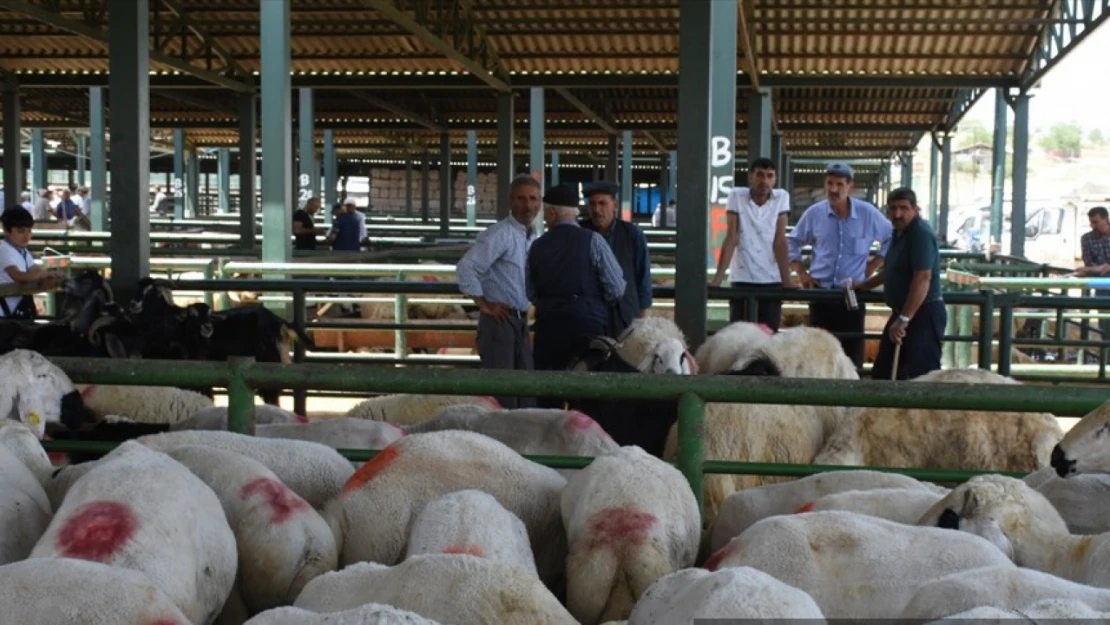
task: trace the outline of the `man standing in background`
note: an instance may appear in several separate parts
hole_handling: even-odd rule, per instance
[[[644,233],[636,224],[617,219],[619,186],[607,181],[598,181],[586,189],[588,219],[580,222],[584,228],[597,232],[604,238],[620,265],[626,286],[610,321],[611,336],[618,337],[634,319],[643,316],[652,305],[652,285],[649,254]]]

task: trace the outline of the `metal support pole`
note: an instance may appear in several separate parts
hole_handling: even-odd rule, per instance
[[[173,171],[172,188],[175,219],[183,219],[185,215],[185,157],[184,153],[185,147],[184,130],[176,127],[173,131]]]
[[[79,133],[76,137],[76,167],[77,185],[80,187],[86,186],[88,163],[88,136]]]
[[[708,215],[708,244],[705,248],[705,265],[712,269],[716,267],[720,250],[725,238],[727,221],[726,213],[728,196],[735,183],[736,161],[736,95],[738,2],[711,2],[711,50],[710,85],[706,95],[710,100],[710,127],[711,145],[709,154],[711,166]],[[770,140],[769,112],[761,112],[763,96],[757,91],[753,96],[749,107],[748,152],[749,159],[769,156]],[[767,132],[763,137],[758,135],[765,128]],[[765,142],[766,151],[759,147]],[[760,121],[765,117],[767,124]]]
[[[426,150],[423,155],[423,160],[421,166],[421,174],[422,178],[421,183],[422,190],[421,213],[421,221],[426,224],[430,222],[430,153]]]
[[[551,186],[558,186],[559,182],[559,170],[560,162],[559,164],[560,155],[559,150],[551,150],[550,173],[550,182]]]
[[[782,176],[781,181],[779,186],[790,194],[791,202],[793,202],[794,195],[793,180],[794,182],[793,171],[793,166],[792,157],[788,154],[784,154],[783,157]]]
[[[109,220],[107,213],[107,179],[106,134],[104,96],[104,87],[91,87],[89,91],[90,147],[90,189],[89,198],[91,227],[93,231],[102,232],[107,230]],[[149,193],[143,196],[145,211],[149,215]]]
[[[199,215],[199,166],[197,153],[195,149],[190,149],[187,156],[186,175],[186,203],[185,208],[187,217],[194,218]]]
[[[497,94],[498,125],[497,134],[497,179],[496,218],[500,220],[510,215],[508,200],[510,185],[515,173],[513,160],[514,156],[514,102],[512,92]]]
[[[777,174],[776,178],[781,184],[783,164],[783,138],[781,134],[772,134],[770,145],[770,158],[775,166]],[[753,159],[749,158],[746,164],[749,165]]]
[[[326,129],[323,136],[324,176],[323,205],[324,221],[326,225],[330,226],[332,222],[332,212],[331,208],[338,200],[338,176],[337,157],[334,139],[334,130]]]
[[[111,220],[111,282],[117,302],[128,302],[134,297],[139,279],[149,275],[149,165],[150,161],[149,90],[149,0],[108,0],[109,41],[109,89],[112,96],[109,127],[115,130],[110,135],[112,195],[112,209],[116,218]]]
[[[678,156],[677,151],[670,151],[668,160],[669,172],[668,177],[669,195],[670,199],[676,201],[677,206],[678,195],[677,192],[677,178]],[[676,225],[672,223],[672,227]]]
[[[239,194],[240,236],[239,247],[251,254],[257,248],[255,233],[257,159],[256,148],[257,130],[257,97],[252,94],[239,95],[238,105],[239,121],[239,143],[238,166],[239,178],[238,182]]]
[[[704,424],[705,402],[699,397],[691,393],[685,393],[679,397],[678,408],[677,429],[678,455],[676,466],[688,480],[698,505],[699,515],[702,513],[704,496],[703,477],[704,451]]]
[[[935,228],[937,224],[938,212],[938,170],[939,150],[934,138],[930,136],[929,200],[928,214],[929,216],[929,222]]]
[[[771,118],[772,114],[771,101],[771,91],[768,87],[751,90],[749,97],[748,130],[748,162],[760,157],[772,157],[771,138]]]
[[[314,130],[314,93],[312,88],[300,88],[298,92],[299,96],[298,117],[299,137],[298,151],[299,179],[299,207],[310,197],[318,197],[319,191],[319,169],[316,164]]]
[[[623,147],[621,157],[621,183],[619,196],[620,200],[621,213],[618,218],[628,221],[632,221],[633,203],[635,192],[633,185],[632,167],[633,151],[633,132],[626,129],[623,133]]]
[[[1007,123],[1008,111],[1005,88],[999,88],[995,90],[996,97],[995,106],[994,129],[992,151],[992,169],[991,216],[990,235],[991,243],[1001,244],[1003,233],[1003,215],[1007,136]]]
[[[31,130],[30,161],[32,188],[35,191],[47,187],[47,169],[45,159],[45,149],[44,128],[34,128]]]
[[[290,0],[267,0],[260,5],[261,51],[261,100],[263,151],[261,184],[263,220],[262,227],[263,234],[262,257],[263,262],[287,263],[292,257],[290,208],[293,204],[292,189],[289,179],[293,171],[291,80],[290,75]],[[276,313],[288,317],[285,303],[267,303]],[[274,275],[275,280],[284,276]]]
[[[1024,257],[1026,211],[1027,170],[1029,133],[1029,102],[1031,95],[1027,93],[1020,93],[1013,99],[1014,117],[1013,163],[1012,184],[1011,231],[1010,256]]]
[[[979,318],[978,352],[978,368],[991,371],[994,303],[994,290],[986,289],[981,291],[984,297],[984,302],[980,305]]]
[[[477,131],[470,129],[467,133],[467,162],[466,195],[466,222],[468,227],[476,226],[477,205],[478,163],[478,152]]]
[[[611,181],[616,181],[618,174],[618,139],[616,135],[610,135],[608,138],[608,150],[606,163],[605,180]]]
[[[736,54],[715,55],[713,46],[714,30],[712,5],[720,3],[695,2],[686,4],[680,13],[678,120],[678,169],[683,177],[685,198],[677,214],[678,243],[676,253],[675,321],[688,339],[690,349],[695,350],[706,338],[707,277],[705,263],[705,251],[707,247],[708,205],[710,197],[711,114],[710,95],[716,92],[736,91],[725,84],[714,89],[712,75],[728,73],[714,71],[721,65],[727,65],[729,57],[734,65]]]
[[[907,188],[913,188],[913,161],[914,157],[913,153],[905,153],[901,158],[902,169],[901,174],[901,186]]]
[[[229,148],[220,148],[217,152],[217,183],[218,205],[218,213],[222,215],[230,214],[231,176],[231,156]]]
[[[529,136],[529,170],[531,175],[540,184],[540,196],[542,197],[546,187],[545,182],[544,144],[545,96],[543,88],[531,88],[530,93]],[[543,210],[537,213],[533,225],[536,236],[542,235],[544,228]]]
[[[255,433],[254,393],[243,377],[243,373],[256,361],[253,357],[233,356],[228,359],[227,364],[232,375],[228,385],[228,429],[233,432],[251,435]]]
[[[24,171],[22,155],[22,146],[20,92],[18,86],[13,84],[8,84],[3,86],[3,146],[4,150],[3,159],[3,186],[6,205],[0,208],[19,204],[21,193],[24,187],[23,183]]]
[[[297,332],[306,333],[306,315],[307,317],[305,291],[301,289],[294,289],[292,293],[293,319],[293,325]],[[294,413],[300,415],[306,415],[307,391],[303,388],[298,388],[293,390],[294,404]],[[305,347],[301,341],[297,341],[294,346],[293,362],[302,363],[305,359]]]
[[[405,186],[405,206],[404,213],[406,217],[411,217],[413,210],[413,188],[414,184],[413,177],[413,163],[412,154],[407,154],[406,158],[404,174]],[[330,213],[330,205],[329,206]]]
[[[945,133],[942,140],[942,157],[941,186],[939,210],[936,233],[940,242],[947,242],[947,228],[949,208],[952,161],[952,137],[951,133]]]
[[[668,222],[667,209],[669,202],[669,183],[668,176],[669,172],[668,157],[667,153],[660,156],[659,200],[660,214],[660,228],[674,227],[674,224]]]
[[[450,229],[450,218],[452,199],[452,192],[450,139],[449,132],[443,131],[440,136],[440,236],[448,237]]]

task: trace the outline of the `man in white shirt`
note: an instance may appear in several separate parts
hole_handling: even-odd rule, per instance
[[[731,286],[748,289],[796,288],[790,274],[786,228],[790,210],[790,195],[785,189],[773,189],[776,179],[775,163],[765,157],[752,162],[748,175],[750,187],[734,187],[730,193],[727,206],[727,232],[721,251],[716,274],[709,286],[720,286],[728,267]],[[778,331],[781,321],[782,299],[757,299],[756,322],[764,324],[774,331]],[[749,319],[747,308],[747,297],[730,300],[730,322]]]

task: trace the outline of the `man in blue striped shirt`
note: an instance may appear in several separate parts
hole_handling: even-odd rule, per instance
[[[533,354],[527,327],[527,312],[530,304],[525,287],[525,271],[528,252],[536,236],[532,225],[540,207],[540,185],[531,175],[523,174],[515,178],[510,185],[510,216],[497,222],[479,235],[472,246],[457,264],[456,271],[460,291],[473,299],[480,311],[477,336],[477,348],[483,368],[529,370],[534,368]],[[535,407],[535,398],[499,397],[498,401],[507,409]]]
[[[866,281],[882,264],[891,240],[893,225],[871,202],[851,197],[853,186],[853,171],[847,163],[835,162],[827,166],[825,185],[826,199],[814,204],[807,209],[787,237],[790,263],[803,287],[843,290],[846,281],[856,284]],[[861,302],[855,310],[849,309],[842,299],[811,302],[809,306],[810,325],[836,333],[863,334],[867,307]],[[842,347],[858,368],[863,365],[863,338],[839,338]],[[812,244],[811,262],[808,271],[801,259],[801,247]],[[869,257],[873,242],[879,242],[881,246],[876,256]]]

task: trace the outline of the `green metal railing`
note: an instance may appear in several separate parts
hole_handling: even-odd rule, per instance
[[[256,389],[311,388],[379,393],[519,396],[596,399],[678,400],[678,448],[676,465],[689,482],[701,507],[704,473],[754,474],[799,476],[835,470],[867,469],[899,473],[923,480],[956,483],[987,472],[921,468],[790,465],[705,460],[705,402],[720,402],[1053,413],[1058,416],[1083,416],[1110,398],[1105,389],[978,385],[895,381],[770,378],[746,378],[742,385],[729,376],[683,376],[647,374],[441,370],[433,377],[419,370],[382,367],[306,364],[285,365],[253,362],[250,358],[231,358],[227,363],[66,358],[51,358],[76,383],[99,384],[213,387],[229,389],[228,423],[231,431],[253,435],[253,394]],[[107,451],[113,444],[87,441],[45,441],[44,446],[51,451]],[[572,468],[587,466],[592,457],[526,456],[549,466]],[[378,450],[340,450],[346,457],[359,461],[373,456]]]

